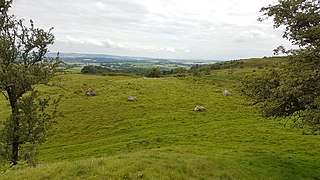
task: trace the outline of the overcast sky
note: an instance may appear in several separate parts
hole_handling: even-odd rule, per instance
[[[167,58],[210,59],[226,60],[253,57],[271,56],[273,49],[280,45],[290,44],[282,38],[282,30],[273,30],[272,21],[257,22],[257,18],[262,14],[258,12],[261,7],[277,2],[277,0],[155,0],[14,0],[12,11],[19,18],[32,19],[37,27],[48,29],[54,26],[55,44],[49,49],[53,52],[65,52],[98,53],[118,55],[143,56]]]

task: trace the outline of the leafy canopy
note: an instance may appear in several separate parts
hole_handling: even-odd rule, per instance
[[[10,8],[12,4],[12,0],[0,0],[0,91],[9,103],[11,108],[11,112],[10,116],[4,123],[4,127],[0,132],[0,137],[1,155],[12,163],[12,165],[16,165],[18,160],[24,156],[25,159],[30,160],[34,149],[39,144],[45,140],[45,133],[49,126],[49,120],[56,116],[57,111],[54,107],[50,114],[45,108],[50,104],[49,98],[44,99],[40,99],[33,87],[35,84],[46,84],[52,76],[54,71],[59,63],[59,59],[52,59],[44,57],[49,51],[48,46],[54,43],[54,37],[51,32],[53,28],[48,31],[35,27],[31,19],[29,26],[25,26],[23,20],[17,18],[13,15],[8,14]],[[26,150],[23,155],[18,152]]]
[[[320,0],[279,0],[277,4],[262,8],[261,11],[265,17],[259,19],[264,20],[273,17],[274,27],[277,28],[281,26],[285,26],[285,30],[283,37],[291,41],[293,45],[298,45],[298,49],[286,51],[283,47],[279,47],[276,51],[282,51],[288,53],[288,62],[278,69],[272,69],[261,74],[255,74],[255,77],[250,77],[245,84],[244,93],[255,100],[255,104],[259,106],[263,115],[267,116],[288,117],[294,121],[293,126],[311,130],[311,133],[316,134],[320,132],[320,75],[319,71],[320,67]]]

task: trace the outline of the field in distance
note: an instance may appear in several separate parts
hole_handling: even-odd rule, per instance
[[[122,56],[118,56],[103,54],[92,54],[70,53],[60,53],[59,58],[66,63],[62,66],[67,69],[67,71],[75,73],[79,73],[84,66],[99,66],[113,70],[124,70],[136,68],[137,69],[142,69],[159,68],[166,71],[170,71],[172,69],[180,67],[181,68],[186,68],[188,69],[194,65],[198,64],[202,65],[207,64],[212,64],[218,62],[222,62],[218,60],[207,60],[185,59],[165,59],[161,58],[141,57]],[[49,53],[50,57],[56,57],[56,53]]]

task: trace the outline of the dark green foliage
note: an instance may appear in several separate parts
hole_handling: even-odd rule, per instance
[[[166,73],[171,74],[177,77],[183,77],[187,75],[189,71],[185,68],[183,67],[177,67],[179,68],[172,69]]]
[[[97,74],[114,76],[123,75],[123,76],[130,75],[136,75],[141,76],[145,75],[148,69],[142,68],[134,68],[132,67],[124,69],[111,69],[106,67],[98,66],[86,66],[81,69],[81,73],[86,74]]]
[[[236,68],[240,67],[244,65],[244,62],[242,61],[230,61],[226,62],[216,63],[209,66],[210,69],[215,70],[225,69]]]
[[[254,104],[258,105],[261,111],[264,116],[270,116],[283,117],[292,116],[291,119],[296,123],[292,126],[299,127],[308,127],[313,133],[317,133],[319,125],[315,125],[320,119],[316,119],[319,107],[320,89],[320,77],[319,70],[320,56],[316,55],[309,51],[303,51],[298,55],[290,56],[288,63],[279,68],[267,70],[261,73],[257,73],[251,76],[246,78],[244,91],[246,95],[254,99],[255,100]]]
[[[152,68],[146,72],[146,77],[149,77],[158,78],[162,77],[162,70],[161,72],[160,68]]]
[[[254,99],[256,104],[260,106],[264,116],[289,117],[294,121],[293,127],[308,128],[314,134],[319,133],[320,129],[319,111],[320,105],[320,53],[319,34],[320,36],[320,2],[315,0],[281,0],[278,4],[269,6],[260,10],[268,17],[274,17],[274,25],[276,28],[282,25],[286,27],[283,37],[289,40],[295,45],[299,45],[300,49],[287,51],[281,46],[276,51],[290,53],[287,64],[282,64],[281,69],[275,69],[262,73],[255,77],[249,78],[247,83],[245,83],[245,94]]]
[[[279,87],[280,83],[280,78],[279,73],[275,70],[270,70],[264,73],[254,74],[254,75],[250,77],[246,77],[246,80],[244,84],[244,94],[255,99],[257,101],[254,103],[260,105],[260,107],[264,107],[261,110],[264,116],[276,115],[274,106],[275,107],[279,107],[273,103],[268,103],[270,102],[277,99],[278,98],[274,96],[273,91],[275,88]],[[280,112],[281,116],[282,112]]]
[[[86,74],[100,74],[114,72],[111,69],[99,66],[86,66],[81,69],[81,73]]]
[[[0,142],[3,149],[6,149],[1,153],[15,166],[20,156],[19,152],[23,145],[30,144],[35,145],[43,142],[43,133],[47,128],[43,128],[44,121],[54,118],[46,113],[44,113],[49,101],[45,100],[41,100],[37,97],[32,85],[37,84],[46,84],[52,76],[54,71],[59,63],[59,59],[51,59],[44,57],[48,50],[48,46],[54,42],[54,37],[50,30],[46,32],[43,29],[35,28],[31,19],[29,28],[23,24],[23,20],[16,19],[15,15],[9,15],[8,12],[12,2],[7,0],[0,0],[0,90],[6,99],[10,103],[11,111],[11,115],[4,124],[4,129],[0,131],[1,137]],[[54,111],[52,115],[56,113]]]
[[[170,72],[170,74],[181,74],[186,73],[189,71],[187,69],[182,67],[177,67],[179,68],[172,69]]]
[[[46,98],[39,98],[37,91],[32,91],[31,93],[24,96],[20,98],[17,104],[17,108],[19,109],[19,113],[16,118],[19,119],[19,131],[15,132],[14,129],[14,125],[13,116],[11,115],[8,120],[4,122],[4,129],[0,132],[1,150],[2,148],[1,154],[2,158],[6,159],[10,159],[10,153],[12,150],[11,146],[9,145],[11,140],[14,136],[19,136],[20,145],[19,149],[20,151],[19,155],[21,160],[25,161],[31,165],[35,165],[36,161],[37,148],[41,143],[45,142],[47,135],[47,131],[51,126],[55,122],[51,120],[60,115],[60,114],[57,110],[57,106],[61,98],[52,101],[50,97]],[[51,105],[51,110],[46,109]]]
[[[172,75],[179,76],[183,76],[187,74],[189,72],[187,68],[183,67],[179,67],[171,69],[169,68],[146,68],[134,67],[127,65],[126,66],[116,67],[117,68],[112,68],[101,66],[85,66],[81,69],[81,73],[86,74],[97,74],[113,76],[117,76],[121,75],[122,76],[135,75],[139,76],[156,77],[168,76]]]

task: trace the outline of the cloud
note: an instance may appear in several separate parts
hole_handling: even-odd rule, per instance
[[[76,38],[69,35],[67,35],[63,37],[56,40],[59,42],[65,43],[73,45],[82,45],[87,46],[100,47],[118,49],[129,49],[129,47],[127,47],[124,45],[120,43],[116,43],[113,41],[109,39],[101,40],[86,38]]]
[[[86,38],[76,38],[69,35],[64,36],[64,37],[57,39],[57,42],[62,43],[73,45],[96,47],[102,47],[108,49],[120,49],[133,51],[137,51],[141,50],[157,52],[168,52],[173,53],[177,52],[176,48],[167,46],[163,47],[158,46],[158,47],[147,45],[143,45],[131,43],[117,43],[109,39],[101,40]],[[183,51],[185,49],[180,47],[179,51]]]
[[[260,41],[264,41],[269,39],[273,39],[277,37],[273,34],[269,33],[256,29],[250,29],[248,30],[244,30],[238,34],[237,35],[236,40],[235,38],[234,42],[239,42],[243,43],[245,42]]]
[[[58,39],[58,41],[66,42],[72,44],[76,45],[78,44],[82,45],[97,46],[103,46],[105,45],[101,42],[97,40],[89,39],[87,39],[75,38],[68,35],[67,36],[66,34],[65,39]]]
[[[272,49],[279,44],[284,44],[281,40],[281,30],[272,30],[272,22],[265,22],[261,23],[256,21],[261,7],[277,1],[278,0],[264,0],[263,2],[255,0],[246,0],[240,1],[234,0],[161,0],[49,0],[14,0],[12,12],[26,19],[33,19],[36,26],[47,29],[53,26],[57,44],[53,47],[60,52],[74,50],[91,53],[116,53],[120,55],[128,55],[155,56],[181,58],[227,59],[231,57],[243,56],[247,50],[249,56],[253,47],[262,47],[261,56],[268,51],[272,54]]]

